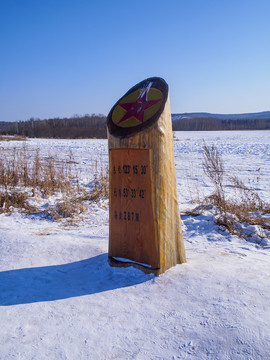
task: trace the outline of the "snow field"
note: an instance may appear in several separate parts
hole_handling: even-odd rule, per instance
[[[183,233],[188,263],[175,266],[159,277],[147,275],[134,268],[112,268],[107,264],[108,234],[108,205],[106,200],[101,204],[92,204],[88,212],[72,223],[68,221],[56,222],[15,213],[9,216],[0,213],[0,360],[21,359],[203,359],[227,360],[232,359],[268,359],[270,352],[270,289],[269,285],[270,269],[269,245],[259,246],[232,236],[215,225],[211,211],[197,217],[182,216]],[[175,155],[180,211],[191,208],[190,199],[196,190],[203,195],[211,193],[211,187],[204,177],[201,164],[203,141],[208,145],[214,143],[220,151],[228,171],[235,172],[247,183],[256,184],[256,189],[265,200],[269,201],[270,147],[270,131],[247,132],[219,132],[175,133]],[[91,169],[95,156],[108,161],[106,140],[59,140],[31,139],[26,143],[34,150],[38,145],[44,154],[56,151],[59,156],[64,156],[71,149],[80,169],[80,180],[87,185],[91,180]],[[11,142],[8,146],[22,146]]]

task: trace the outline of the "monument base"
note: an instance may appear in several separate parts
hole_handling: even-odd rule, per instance
[[[108,262],[110,266],[115,267],[129,267],[131,266],[138,269],[142,271],[146,274],[152,274],[156,275],[156,276],[160,274],[160,269],[145,264],[139,263],[129,260],[126,259],[120,260],[116,258],[108,256]]]

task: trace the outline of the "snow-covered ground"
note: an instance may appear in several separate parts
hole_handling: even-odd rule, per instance
[[[108,205],[106,200],[99,204],[92,204],[88,213],[73,221],[54,222],[34,216],[22,215],[16,212],[9,216],[0,214],[0,359],[37,359],[188,359],[245,360],[270,359],[270,247],[267,241],[261,246],[242,240],[223,231],[215,225],[211,212],[196,217],[182,216],[183,233],[187,258],[187,263],[175,266],[159,277],[147,275],[135,268],[111,268],[107,263],[108,235]],[[264,200],[270,201],[269,187],[270,173],[270,131],[240,132],[189,132],[175,133],[175,155],[180,212],[192,207],[191,198],[209,194],[212,189],[202,172],[203,143],[216,145],[221,154],[228,173],[237,175],[249,186],[256,190]],[[57,153],[59,158],[66,158],[71,150],[76,161],[82,185],[90,184],[96,158],[108,163],[107,140],[57,140],[31,139],[26,142],[29,151],[40,148],[43,155]],[[22,143],[0,143],[0,147],[21,147]]]

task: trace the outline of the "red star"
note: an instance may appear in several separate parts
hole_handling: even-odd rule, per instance
[[[123,108],[126,112],[122,119],[118,122],[118,124],[122,123],[132,117],[134,117],[141,123],[143,123],[144,117],[144,111],[154,105],[163,100],[161,99],[147,101],[147,96],[149,89],[143,89],[141,93],[136,101],[137,102],[120,104],[118,105]]]

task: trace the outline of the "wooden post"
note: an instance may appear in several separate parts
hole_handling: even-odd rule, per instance
[[[109,263],[113,266],[127,266],[132,265],[140,268],[146,272],[151,272],[158,275],[175,265],[186,261],[177,195],[171,115],[168,87],[165,81],[160,78],[148,78],[130,89],[114,106],[107,117],[110,166],[110,227],[109,250]]]

